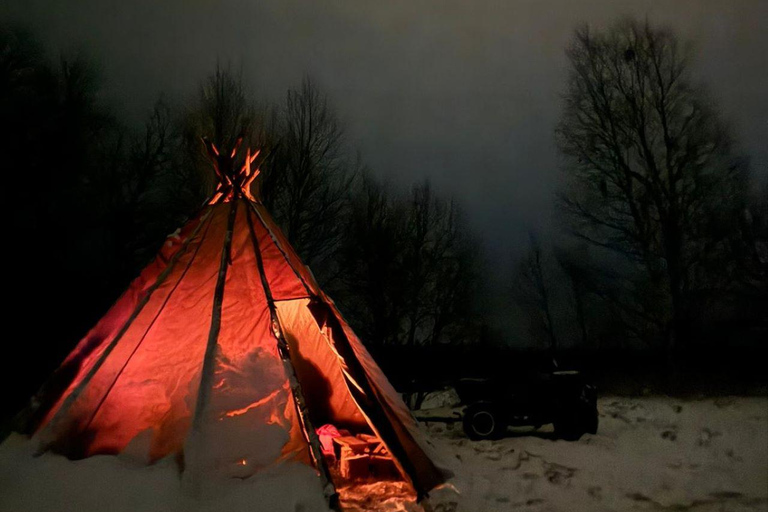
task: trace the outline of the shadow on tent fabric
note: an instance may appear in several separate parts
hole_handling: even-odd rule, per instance
[[[295,350],[292,354],[292,359],[310,414],[310,419],[315,427],[333,422],[332,406],[330,400],[332,388],[330,383],[315,364],[302,356],[301,351]]]

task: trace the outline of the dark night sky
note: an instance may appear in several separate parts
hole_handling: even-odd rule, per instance
[[[552,140],[566,73],[564,49],[578,23],[602,26],[628,14],[668,25],[697,46],[696,76],[709,86],[757,176],[768,177],[768,4],[765,0],[711,1],[461,1],[320,2],[316,1],[92,0],[56,2],[6,0],[0,8],[0,17],[30,24],[49,43],[59,48],[83,48],[100,61],[107,84],[107,99],[120,107],[130,119],[141,120],[161,90],[178,98],[191,93],[200,79],[220,61],[240,67],[258,96],[277,100],[307,72],[327,91],[343,121],[350,141],[377,174],[400,186],[428,176],[439,190],[459,198],[473,227],[481,236],[496,267],[510,266],[510,256],[525,246],[528,229],[547,230],[553,224],[552,201],[557,182],[558,157]]]

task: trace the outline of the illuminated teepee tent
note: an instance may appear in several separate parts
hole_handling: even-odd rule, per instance
[[[443,482],[448,474],[435,465],[408,409],[329,298],[322,291],[258,199],[251,196],[250,187],[259,170],[250,168],[257,157],[248,151],[243,166],[234,166],[238,146],[229,154],[221,155],[213,144],[206,142],[219,181],[215,194],[197,216],[168,238],[159,254],[67,358],[23,416],[23,428],[40,442],[40,446],[76,458],[100,454],[130,453],[150,463],[175,454],[185,472],[194,466],[243,479],[280,461],[298,461],[313,465],[323,479],[328,500],[334,500],[335,491],[315,428],[325,423],[352,432],[366,432],[379,441],[403,478],[421,495]]]

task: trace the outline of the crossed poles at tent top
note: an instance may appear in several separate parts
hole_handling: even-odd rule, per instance
[[[252,169],[251,165],[260,153],[259,149],[252,154],[250,148],[247,149],[245,161],[239,170],[235,170],[234,158],[243,140],[243,135],[236,140],[233,148],[229,154],[224,154],[207,138],[202,139],[208,154],[212,162],[218,182],[214,193],[208,204],[214,204],[218,202],[225,202],[234,198],[244,197],[251,201],[258,201],[252,194],[250,189],[252,184],[260,172],[258,167]]]

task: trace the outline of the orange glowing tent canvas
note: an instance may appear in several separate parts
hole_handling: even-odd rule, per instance
[[[154,261],[145,268],[102,319],[73,350],[23,415],[23,428],[38,440],[42,450],[53,450],[75,459],[100,454],[128,453],[149,463],[175,455],[184,469],[194,465],[242,478],[287,459],[314,465],[324,482],[328,499],[336,495],[314,429],[324,422],[356,431],[367,430],[380,438],[403,476],[421,496],[445,480],[449,473],[435,464],[410,412],[328,296],[324,294],[250,187],[259,170],[250,168],[257,157],[248,151],[241,167],[234,167],[237,150],[222,156],[213,144],[206,143],[218,178],[216,193],[197,216],[168,238]]]

